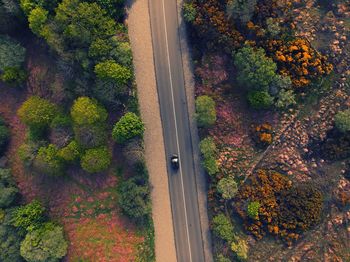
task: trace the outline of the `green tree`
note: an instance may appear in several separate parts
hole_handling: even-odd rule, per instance
[[[196,110],[196,117],[198,125],[198,126],[203,127],[208,127],[214,124],[216,120],[216,114],[215,103],[214,101],[211,97],[204,95],[196,98],[195,104]]]
[[[48,11],[40,7],[36,7],[35,9],[31,10],[29,15],[28,18],[29,23],[29,27],[36,35],[40,36],[44,26],[47,21],[48,17]]]
[[[104,80],[110,80],[114,81],[119,84],[127,84],[129,80],[130,80],[132,76],[132,71],[127,68],[117,63],[113,60],[106,60],[108,61],[104,61],[97,64],[96,65],[94,70],[98,78]]]
[[[45,0],[20,0],[20,5],[25,14],[27,15],[34,9],[38,7],[42,7],[41,8],[45,6]]]
[[[38,153],[34,161],[34,166],[37,171],[43,174],[53,176],[59,176],[64,174],[64,163],[63,159],[59,156],[58,152],[59,152],[58,148],[54,145],[50,144],[46,147],[40,147]]]
[[[81,165],[83,169],[89,173],[94,173],[101,172],[105,170],[110,166],[111,160],[111,155],[107,148],[105,147],[99,147],[101,148],[88,149],[83,156],[81,160]]]
[[[7,68],[21,68],[24,62],[25,58],[26,49],[19,44],[18,42],[14,40],[9,37],[0,35],[0,73],[4,71]]]
[[[18,190],[15,182],[12,176],[11,171],[10,169],[4,169],[0,168],[0,208],[6,208],[11,206],[11,205],[14,201],[18,193]]]
[[[66,146],[62,148],[58,151],[58,156],[68,162],[72,162],[78,160],[81,154],[81,150],[78,144],[75,140],[73,140]]]
[[[247,214],[250,218],[255,219],[257,219],[258,218],[260,206],[261,206],[259,202],[255,201],[251,202],[249,202],[247,209]]]
[[[257,2],[257,0],[229,0],[227,6],[227,10],[230,17],[232,16],[233,18],[241,21],[241,23],[246,23],[251,20],[252,17],[254,13]]]
[[[213,222],[212,227],[214,234],[222,239],[227,241],[230,242],[234,238],[234,234],[233,230],[234,230],[233,226],[230,220],[227,216],[222,213],[219,214],[213,217],[212,224]]]
[[[22,239],[13,227],[0,224],[0,246],[1,250],[0,255],[0,261],[5,262],[22,262],[23,260],[20,255],[20,243]]]
[[[55,116],[57,112],[56,106],[52,103],[46,100],[36,96],[31,96],[22,104],[17,113],[22,122],[32,128],[41,128],[49,126],[52,120]]]
[[[350,131],[350,109],[348,109],[344,111],[339,111],[335,116],[335,125],[340,131],[345,133],[346,132]]]
[[[223,198],[226,199],[231,199],[234,197],[238,190],[238,186],[233,177],[229,176],[231,177],[228,177],[220,179],[217,185],[217,189],[219,193],[221,193]]]
[[[219,170],[217,162],[214,156],[212,156],[204,158],[203,165],[205,169],[209,175],[214,175],[219,172]]]
[[[270,108],[273,104],[274,100],[272,96],[266,91],[251,91],[250,93],[249,91],[247,98],[250,105],[255,109],[266,109]]]
[[[112,132],[112,136],[115,141],[122,144],[134,137],[142,137],[144,132],[144,125],[140,117],[138,117],[135,113],[129,112],[128,112],[123,116],[121,117],[119,121],[115,124]]]
[[[54,225],[51,223],[46,223],[40,229],[34,230],[28,233],[25,238],[21,244],[20,249],[20,254],[26,261],[31,262],[48,262],[46,261],[54,262],[58,261],[66,255],[67,251],[68,244],[64,237],[62,227]]]
[[[212,137],[207,137],[200,141],[199,147],[202,154],[205,157],[215,156],[217,150],[216,145]]]
[[[7,84],[16,86],[21,84],[25,81],[27,76],[25,71],[21,68],[17,67],[7,67],[5,68],[4,68],[3,72],[0,77],[1,80]]]
[[[71,116],[74,122],[75,123],[79,125],[84,125],[86,124],[90,125],[103,122],[106,121],[108,115],[106,109],[98,104],[97,101],[88,97],[79,97],[79,98],[75,100],[73,105],[71,109]]]
[[[138,185],[133,178],[128,180],[121,183],[118,191],[119,195],[118,202],[123,212],[128,216],[135,219],[141,219],[147,217],[151,213],[150,192],[148,186],[144,185]]]
[[[189,23],[193,23],[196,17],[197,13],[196,9],[192,3],[184,3],[182,8],[184,20]]]
[[[276,107],[281,109],[285,109],[291,106],[296,104],[295,94],[294,94],[293,90],[289,90],[281,89],[279,93],[275,105]]]
[[[276,77],[276,72],[277,68],[276,63],[274,63],[272,59],[267,57],[265,53],[264,49],[260,48],[255,49],[251,47],[247,46],[238,50],[238,51],[234,56],[234,64],[237,69],[238,73],[237,79],[241,86],[246,86],[250,89],[255,89],[267,91],[270,85]]]
[[[13,226],[17,227],[21,231],[32,231],[37,229],[41,227],[43,222],[45,221],[45,215],[44,217],[45,208],[41,205],[42,204],[38,201],[35,200],[30,203],[24,206],[19,207],[14,210],[11,216],[11,221]]]

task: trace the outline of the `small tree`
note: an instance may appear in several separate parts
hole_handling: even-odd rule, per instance
[[[95,67],[95,72],[98,78],[102,79],[103,80],[112,80],[118,83],[119,84],[127,84],[130,79],[132,78],[132,72],[127,68],[119,64],[113,60],[109,60],[98,63]]]
[[[219,193],[221,193],[223,198],[226,199],[231,199],[234,197],[238,190],[238,186],[233,177],[229,176],[231,177],[228,177],[220,179],[217,185],[217,189]]]
[[[18,190],[15,182],[12,176],[10,169],[4,169],[0,168],[0,208],[4,208],[12,206],[11,205],[14,201],[18,193]]]
[[[144,185],[137,185],[133,179],[129,179],[121,184],[119,190],[119,197],[118,201],[121,208],[124,213],[128,216],[135,219],[141,219],[149,215],[151,211],[150,194],[148,186]]]
[[[68,244],[64,238],[63,231],[62,227],[53,225],[52,223],[46,223],[40,229],[34,230],[28,233],[25,238],[21,244],[20,251],[21,255],[26,261],[31,262],[37,262],[58,261],[66,255],[67,251]]]
[[[58,152],[59,152],[58,148],[54,145],[50,144],[46,147],[42,147],[40,148],[36,157],[34,161],[34,166],[37,171],[43,174],[53,176],[58,176],[63,174],[64,168],[64,163],[63,159],[59,156]]]
[[[235,239],[235,241],[233,241],[231,245],[231,249],[235,254],[240,261],[246,261],[248,257],[248,249],[247,241],[243,239],[237,238],[239,239]]]
[[[255,219],[257,219],[259,214],[260,203],[256,201],[253,201],[248,204],[247,210],[247,214],[250,218]]]
[[[77,142],[73,140],[66,146],[62,148],[58,151],[58,156],[68,162],[72,162],[75,161],[80,157],[81,151]]]
[[[112,132],[112,136],[114,140],[118,143],[124,143],[128,140],[135,137],[142,137],[144,132],[144,125],[141,119],[135,113],[129,112],[120,118],[120,119],[115,125]]]
[[[9,37],[0,35],[0,72],[2,72],[7,68],[21,68],[24,62],[26,49],[20,45],[17,41],[14,40]]]
[[[339,111],[335,116],[335,125],[340,131],[345,133],[346,132],[350,131],[350,109],[348,109],[344,111]]]
[[[215,156],[217,150],[216,145],[212,137],[207,137],[202,140],[201,140],[199,145],[201,153],[205,157]]]
[[[107,148],[105,147],[99,147],[101,148],[96,148],[87,150],[83,156],[81,160],[81,165],[83,169],[89,173],[95,173],[100,172],[106,170],[109,166],[111,162],[111,155]]]
[[[184,3],[182,8],[184,20],[189,23],[193,23],[196,17],[197,13],[196,9],[193,5],[192,3]]]
[[[248,100],[250,105],[255,109],[266,109],[270,108],[273,104],[273,97],[271,97],[267,91],[252,91],[248,93]]]
[[[19,109],[17,113],[22,122],[32,128],[43,128],[49,126],[52,120],[55,116],[57,112],[56,106],[52,103],[46,100],[36,96],[32,96],[23,103]]]
[[[214,234],[221,238],[221,239],[225,240],[229,242],[232,241],[233,237],[234,237],[233,226],[230,221],[230,219],[226,217],[223,213],[221,213],[213,217],[213,223],[212,227]]]
[[[215,104],[214,100],[210,97],[205,95],[197,97],[197,98],[195,102],[196,112],[196,116],[197,122],[199,127],[208,127],[214,124],[216,120],[216,113]]]
[[[15,67],[8,67],[4,68],[3,72],[0,77],[1,80],[6,83],[10,85],[15,86],[22,84],[26,79],[27,76],[25,71],[21,68]]]
[[[40,7],[37,7],[31,11],[28,17],[29,24],[29,28],[33,31],[32,32],[39,36],[40,36],[44,26],[47,21],[48,17],[48,11]]]
[[[73,120],[75,124],[82,125],[87,124],[89,125],[99,123],[106,121],[108,115],[106,109],[99,105],[98,105],[97,101],[88,97],[79,97],[79,98],[75,100],[73,105],[71,109],[71,115]]]
[[[271,59],[266,56],[264,49],[260,48],[256,49],[248,46],[240,49],[234,56],[234,64],[238,71],[238,75],[237,79],[241,86],[246,86],[250,89],[264,90],[267,91],[270,85],[276,77],[276,73],[277,67],[276,63]]]
[[[287,90],[283,89],[279,91],[278,98],[275,105],[276,105],[276,107],[281,109],[285,109],[291,106],[296,104],[295,95],[293,91],[294,90]]]
[[[24,206],[23,206],[16,208],[12,214],[12,218],[11,221],[13,225],[14,226],[20,229],[20,231],[32,231],[37,229],[40,228],[45,219],[44,215],[45,209],[41,204],[39,201],[34,200],[30,203]]]
[[[205,169],[209,175],[215,175],[219,170],[217,162],[214,156],[209,156],[211,157],[204,158],[203,165]]]

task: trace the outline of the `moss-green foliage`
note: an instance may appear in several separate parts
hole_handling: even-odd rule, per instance
[[[212,224],[213,222],[212,229],[213,231],[216,236],[220,237],[220,238],[229,242],[232,241],[233,237],[234,237],[233,226],[230,220],[225,214],[221,213],[213,217]]]
[[[46,100],[36,96],[33,96],[29,98],[22,104],[17,113],[22,122],[30,127],[37,128],[48,127],[51,122],[55,116],[57,112],[56,106],[52,103]]]
[[[247,207],[247,214],[250,218],[255,219],[257,219],[259,214],[260,203],[256,201],[252,201],[254,202],[250,202]]]
[[[214,124],[216,120],[216,114],[215,103],[214,101],[211,97],[204,95],[196,98],[195,104],[196,110],[196,117],[198,126],[203,127],[208,127]]]
[[[288,90],[282,89],[279,93],[277,98],[278,98],[275,104],[277,108],[284,109],[296,104],[296,99],[293,90]]]
[[[37,7],[32,10],[31,10],[29,15],[28,18],[29,24],[29,28],[36,34],[40,36],[44,26],[47,21],[48,17],[48,11],[40,7]]]
[[[209,175],[213,175],[217,173],[219,171],[218,166],[216,160],[216,153],[217,149],[214,141],[211,137],[207,137],[201,141],[199,146],[203,157],[203,163],[202,163],[205,169]]]
[[[18,42],[14,40],[9,37],[0,35],[0,73],[4,71],[7,68],[21,68],[22,65],[25,59],[25,52],[26,52],[25,48],[21,46]]]
[[[68,145],[62,148],[58,151],[58,156],[68,162],[72,162],[78,160],[81,154],[81,150],[77,142],[75,141],[71,141]]]
[[[276,77],[276,73],[277,67],[273,60],[267,57],[263,48],[255,49],[251,47],[242,47],[234,56],[234,64],[238,70],[237,79],[241,86],[250,89],[254,89],[263,90],[267,91],[270,85]]]
[[[119,195],[118,202],[123,212],[129,217],[137,220],[141,220],[146,217],[151,213],[150,192],[149,188],[147,184],[138,183],[137,179],[129,179],[126,181],[122,182],[118,190]]]
[[[248,257],[248,252],[249,248],[246,240],[238,238],[237,238],[232,242],[231,247],[231,249],[235,254],[238,260],[241,261],[246,261]]]
[[[64,238],[63,231],[62,227],[54,225],[51,223],[45,223],[40,229],[34,230],[28,233],[25,238],[21,244],[20,251],[21,256],[25,258],[29,262],[46,262],[48,261],[57,262],[66,255],[67,251],[68,244]]]
[[[30,167],[32,165],[35,158],[40,147],[44,146],[44,144],[42,141],[38,141],[28,140],[26,142],[21,145],[18,149],[18,153],[19,157],[23,162],[26,167]]]
[[[196,9],[193,5],[192,3],[184,3],[182,8],[184,20],[187,22],[191,23],[195,20],[197,13]]]
[[[218,257],[215,258],[215,262],[231,262],[231,260],[223,255],[224,254],[220,254],[216,256]]]
[[[23,240],[12,226],[2,225],[0,222],[0,246],[1,250],[0,255],[0,261],[5,262],[22,262],[23,260],[20,255],[20,242]]]
[[[58,152],[59,152],[58,148],[54,145],[50,144],[46,147],[41,147],[38,152],[37,156],[35,158],[34,162],[34,166],[37,171],[42,174],[53,176],[59,176],[64,174],[64,163],[63,159],[59,156]]]
[[[88,148],[93,148],[105,145],[107,141],[107,137],[106,126],[105,124],[99,124],[95,125],[78,125],[74,126],[74,130],[75,138],[80,147],[87,149]]]
[[[39,201],[34,200],[30,203],[24,206],[17,207],[13,212],[11,216],[12,216],[11,221],[13,226],[17,227],[20,231],[32,231],[40,228],[42,224],[45,219],[44,212],[45,212],[45,208],[43,207]]]
[[[70,127],[72,123],[71,118],[69,116],[62,114],[57,114],[53,119],[50,125],[50,128],[61,128]]]
[[[109,60],[98,63],[97,65],[96,65],[94,70],[96,74],[97,77],[103,80],[110,80],[114,81],[119,84],[126,84],[130,80],[132,76],[132,71],[127,68],[117,63],[113,60]]]
[[[5,124],[2,118],[0,116],[0,157],[3,154],[9,141],[10,137],[10,133],[8,128]]]
[[[239,20],[242,24],[246,23],[251,20],[252,17],[254,13],[257,2],[257,0],[231,0],[233,1],[228,1],[227,8],[228,13],[230,17],[232,16],[233,18]]]
[[[100,122],[104,122],[107,118],[108,115],[106,109],[99,105],[96,100],[92,99],[88,97],[79,97],[79,98],[75,100],[73,105],[71,109],[71,116],[75,124],[81,125],[88,124],[88,125],[95,124]]]
[[[343,111],[339,111],[335,116],[335,125],[340,131],[345,133],[346,132],[350,131],[350,109]]]
[[[99,147],[101,148],[87,149],[81,160],[81,165],[83,169],[89,173],[95,173],[100,172],[105,170],[110,166],[111,160],[111,155],[107,148],[105,147]]]
[[[123,14],[123,5],[125,1],[123,0],[89,0],[89,2],[95,2],[103,8],[111,17],[120,18]]]
[[[10,169],[4,169],[0,168],[0,208],[6,208],[11,206],[11,205],[14,201],[18,193],[18,188],[17,190],[16,184],[12,176]]]
[[[260,91],[257,90],[249,92],[247,97],[250,105],[255,109],[266,109],[270,108],[273,104],[273,97],[269,95],[270,94],[266,91]]]
[[[132,138],[137,137],[142,137],[144,132],[144,125],[140,117],[138,117],[135,113],[129,112],[120,118],[120,119],[114,126],[112,133],[112,136],[114,140],[118,143],[124,143]]]
[[[238,186],[233,177],[229,176],[231,177],[225,177],[219,180],[217,187],[218,192],[221,194],[224,199],[231,199],[234,197],[238,190]]]
[[[16,86],[21,84],[25,81],[27,76],[26,72],[22,69],[17,67],[6,67],[0,77],[1,80],[6,83],[10,85]]]
[[[217,173],[219,170],[219,168],[216,159],[213,157],[207,157],[209,158],[204,158],[203,163],[203,165],[205,169],[209,175],[213,175]]]

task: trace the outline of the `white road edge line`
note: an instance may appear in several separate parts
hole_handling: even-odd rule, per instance
[[[188,221],[185,196],[184,188],[183,177],[180,152],[179,142],[178,135],[177,122],[176,117],[175,106],[173,90],[172,75],[171,71],[170,58],[168,41],[167,30],[167,26],[165,14],[165,7],[164,0],[162,0],[163,15],[164,23],[165,37],[167,52],[167,56],[169,72],[170,81],[170,85],[172,100],[174,118],[175,126],[176,140],[178,152],[179,162],[180,164],[179,169],[181,181],[182,189],[183,200],[184,204],[185,218],[186,230],[188,243],[190,259],[190,262],[192,262],[191,246],[190,241],[189,234]]]

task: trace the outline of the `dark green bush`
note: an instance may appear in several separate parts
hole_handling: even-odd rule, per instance
[[[41,204],[39,201],[35,200],[30,203],[24,206],[17,207],[12,213],[11,216],[11,221],[13,226],[18,228],[21,232],[32,231],[38,229],[42,226],[42,224],[45,220],[45,209]]]
[[[214,234],[221,238],[221,239],[231,242],[234,236],[233,227],[233,226],[230,220],[225,214],[221,213],[213,217],[212,223],[213,223],[212,227]]]
[[[21,256],[20,255],[20,244],[22,240],[21,236],[17,233],[15,228],[11,226],[7,226],[0,223],[0,245],[1,249],[0,256],[0,261],[5,262],[22,262],[23,260]]]
[[[104,171],[110,166],[111,162],[111,155],[107,148],[105,147],[99,147],[101,148],[88,149],[82,157],[81,160],[81,167],[86,171],[89,173],[95,173]]]
[[[247,96],[250,105],[255,109],[266,109],[270,108],[273,104],[273,97],[271,97],[267,91],[252,91],[248,93],[248,98]]]
[[[2,169],[1,167],[0,172],[0,208],[6,208],[11,206],[11,205],[14,201],[18,193],[18,190],[15,182],[12,176],[11,171],[10,169]]]
[[[23,69],[16,67],[6,67],[0,77],[1,80],[6,83],[10,85],[16,86],[21,84],[25,81],[27,76],[25,71]]]
[[[57,147],[53,144],[49,144],[47,147],[43,147],[39,148],[38,153],[34,160],[34,167],[36,171],[42,174],[53,176],[59,176],[64,174],[64,163],[63,159],[59,156],[58,152],[59,152]]]

